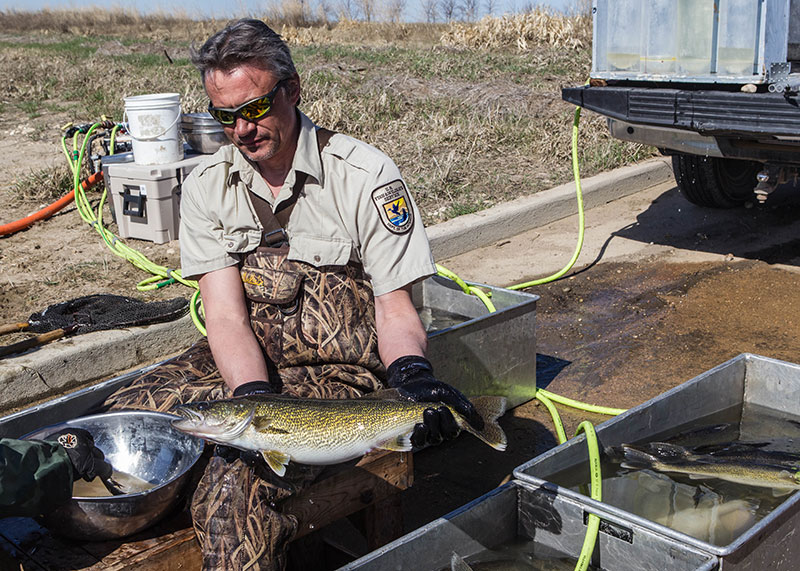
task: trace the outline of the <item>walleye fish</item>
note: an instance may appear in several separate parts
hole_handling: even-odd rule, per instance
[[[664,442],[653,442],[643,445],[624,445],[655,456],[663,461],[670,462],[677,460],[706,463],[715,462],[741,462],[779,466],[795,471],[800,470],[800,455],[787,452],[761,449],[770,443],[744,443],[731,442],[718,445],[688,448]]]
[[[315,465],[335,464],[357,458],[375,448],[396,451],[412,450],[411,433],[417,423],[422,422],[424,410],[437,404],[376,398],[342,399],[303,399],[278,395],[253,395],[222,400],[191,403],[176,406],[173,412],[182,418],[172,420],[175,428],[213,442],[245,450],[259,451],[272,470],[280,476],[284,475],[289,461]],[[484,430],[477,431],[452,409],[453,415],[460,428],[469,432],[497,450],[503,451],[506,447],[506,436],[496,420],[505,413],[506,401],[504,397],[485,396],[472,399],[473,404],[485,422]]]
[[[643,469],[648,468],[656,471],[685,474],[693,479],[716,478],[742,484],[759,487],[772,488],[775,495],[782,495],[800,488],[800,472],[794,469],[788,469],[784,466],[737,460],[734,456],[725,459],[712,457],[710,461],[698,456],[680,456],[681,450],[670,449],[665,443],[652,443],[641,448],[623,444],[625,459],[620,466],[629,469]],[[675,455],[664,458],[652,453],[653,449],[663,451],[669,450]]]

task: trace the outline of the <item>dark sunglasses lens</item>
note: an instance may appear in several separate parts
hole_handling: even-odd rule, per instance
[[[224,125],[229,125],[235,123],[235,115],[229,111],[219,110],[211,108],[209,112],[215,120]]]
[[[241,109],[240,114],[246,119],[251,121],[261,117],[268,113],[271,107],[271,103],[268,97],[264,97],[247,105]]]

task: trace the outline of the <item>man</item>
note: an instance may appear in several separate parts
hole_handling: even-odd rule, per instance
[[[404,397],[418,401],[449,404],[479,429],[484,423],[469,401],[458,391],[435,378],[430,363],[424,358],[427,337],[410,297],[411,284],[436,272],[419,214],[394,163],[377,149],[344,135],[317,128],[297,107],[301,93],[300,80],[285,42],[261,21],[245,18],[212,36],[193,57],[210,100],[209,112],[221,123],[232,146],[225,146],[195,169],[182,185],[180,238],[183,276],[199,279],[210,349],[227,391],[215,387],[204,393],[186,388],[210,382],[215,375],[196,347],[180,360],[195,363],[189,383],[173,374],[167,379],[150,377],[136,391],[147,385],[149,404],[161,408],[174,402],[224,396],[231,390],[234,396],[275,392],[301,397],[336,398],[356,397],[389,385]],[[281,569],[285,563],[286,546],[296,527],[295,519],[272,509],[276,502],[308,485],[320,470],[292,463],[283,480],[222,450],[208,465],[191,503],[194,523],[204,551],[205,569]],[[456,436],[458,429],[449,409],[436,405],[426,411],[411,440],[417,446]],[[119,394],[115,406],[141,406],[145,399]]]
[[[73,482],[81,478],[91,482],[95,477],[108,478],[112,473],[112,468],[104,459],[102,451],[95,447],[92,435],[86,429],[63,429],[42,440],[20,440],[8,438],[0,438],[0,517],[19,516],[36,516],[55,508],[72,498]]]

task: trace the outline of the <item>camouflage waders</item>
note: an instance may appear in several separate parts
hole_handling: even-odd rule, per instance
[[[380,388],[385,372],[378,356],[372,289],[357,265],[316,268],[308,264],[287,260],[288,247],[260,248],[243,259],[241,270],[251,318],[251,325],[267,356],[276,366],[282,382],[281,392],[301,397],[351,398]],[[288,543],[297,528],[296,517],[280,512],[278,502],[308,486],[319,473],[321,468],[290,463],[286,476],[281,479],[263,465],[252,467],[237,459],[233,463],[214,455],[206,467],[192,499],[191,510],[195,530],[203,550],[203,568],[219,570],[268,570],[285,568]],[[128,387],[118,391],[107,400],[113,409],[132,408],[167,411],[175,404],[193,401],[226,398],[232,394],[222,380],[214,363],[207,341],[203,340],[182,354],[138,378]]]

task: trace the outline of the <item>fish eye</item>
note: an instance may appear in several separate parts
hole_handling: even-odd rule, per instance
[[[200,411],[205,411],[209,409],[210,407],[210,403],[206,402],[199,402],[201,403],[196,403],[196,409]]]

